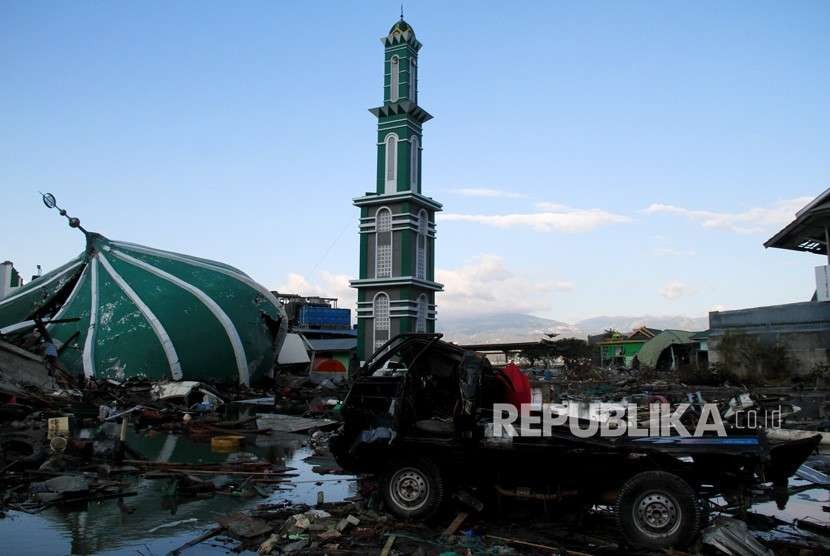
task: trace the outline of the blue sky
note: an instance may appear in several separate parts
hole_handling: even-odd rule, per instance
[[[420,59],[420,103],[436,117],[424,129],[423,190],[446,205],[438,227],[437,268],[448,289],[438,300],[440,316],[515,309],[567,321],[600,315],[677,314],[700,316],[715,307],[729,308],[807,300],[814,288],[812,267],[824,263],[818,256],[763,249],[762,242],[789,220],[797,207],[830,186],[830,33],[830,4],[805,2],[406,2],[406,16],[424,45]],[[366,109],[381,103],[382,47],[378,40],[397,18],[400,2],[184,2],[60,3],[7,1],[0,4],[0,204],[0,258],[12,259],[25,274],[59,265],[82,249],[82,238],[40,204],[37,191],[51,191],[86,227],[112,237],[234,263],[267,286],[347,296],[347,279],[357,274],[357,212],[350,199],[375,187],[375,122]]]

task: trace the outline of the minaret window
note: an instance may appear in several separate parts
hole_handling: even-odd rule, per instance
[[[409,59],[410,66],[409,69],[409,99],[413,102],[417,102],[417,64],[416,59],[413,57]]]
[[[391,211],[387,208],[379,208],[376,214],[376,249],[375,274],[376,278],[389,278],[392,274],[392,234]]]
[[[390,320],[390,304],[388,294],[381,292],[375,296],[373,306],[374,332],[374,347],[377,349],[387,342],[390,338],[391,321]]]
[[[426,260],[428,219],[427,212],[423,209],[419,212],[418,221],[418,225],[416,255],[416,278],[421,279],[425,279],[426,271]]]
[[[387,194],[396,192],[397,187],[397,165],[398,137],[394,134],[390,134],[386,137],[385,144],[385,164],[386,168],[385,175],[385,191]]]
[[[427,321],[428,302],[425,294],[421,294],[417,300],[416,328],[416,332],[423,333],[427,331],[426,325]]]
[[[419,191],[418,183],[419,175],[419,154],[420,146],[417,136],[413,135],[410,141],[410,190],[417,192]]]
[[[399,96],[399,83],[400,65],[398,56],[392,56],[390,60],[390,102],[394,102],[398,100]]]

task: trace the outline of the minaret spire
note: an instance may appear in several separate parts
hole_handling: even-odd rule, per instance
[[[42,195],[42,199],[45,206],[50,209],[57,209],[60,215],[66,217],[70,227],[79,229],[81,231],[85,234],[89,233],[82,227],[79,219],[68,214],[66,210],[58,206],[55,196],[50,193],[39,193]]]

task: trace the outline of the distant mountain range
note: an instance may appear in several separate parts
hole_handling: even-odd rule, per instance
[[[540,339],[545,333],[555,333],[562,337],[586,338],[590,334],[598,334],[610,328],[624,332],[643,326],[660,329],[675,329],[696,331],[708,329],[708,317],[666,316],[601,316],[570,323],[523,314],[511,313],[499,313],[466,317],[445,317],[439,316],[438,329],[444,333],[447,340],[462,344],[522,341],[534,341]]]

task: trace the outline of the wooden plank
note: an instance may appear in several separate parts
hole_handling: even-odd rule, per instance
[[[218,526],[191,540],[179,547],[171,551],[169,554],[174,556],[178,556],[183,551],[199,544],[219,534],[226,529],[224,526]]]
[[[269,478],[288,477],[299,476],[296,474],[291,474],[283,471],[273,472],[266,471],[264,472],[242,471],[212,470],[183,468],[169,468],[164,471],[174,472],[182,474],[199,475],[223,475],[234,476],[257,477]]]
[[[453,535],[458,529],[466,519],[469,515],[465,512],[460,512],[450,524],[444,532],[443,536],[447,537]]]
[[[35,362],[42,364],[44,360],[41,356],[25,350],[15,345],[5,341],[0,340],[0,349],[10,352]]]
[[[391,550],[394,543],[396,539],[396,535],[390,535],[387,540],[379,556],[389,556]]]
[[[544,550],[558,553],[562,551],[561,548],[529,542],[517,539],[510,538],[487,534],[485,537],[494,540],[511,544],[516,544]],[[581,552],[566,550],[565,554],[569,556],[591,556],[591,554]]]

